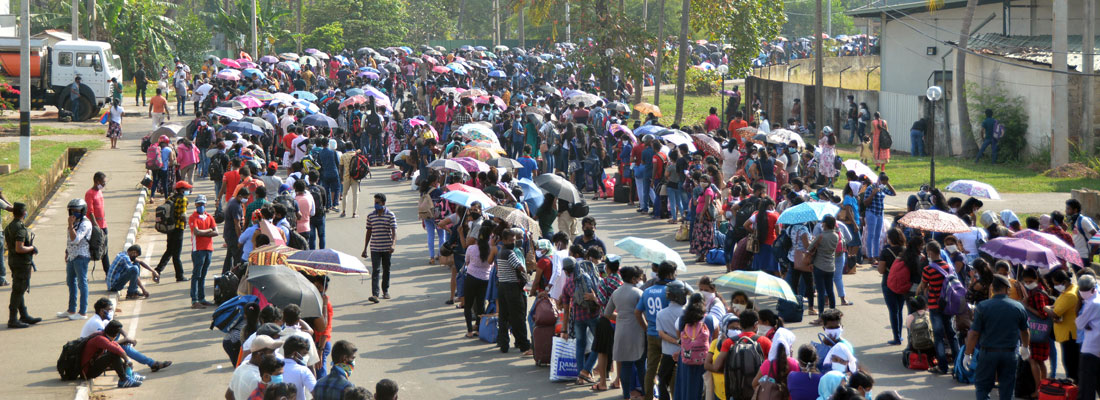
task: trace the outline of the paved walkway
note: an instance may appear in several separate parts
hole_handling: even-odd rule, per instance
[[[1048,214],[1054,210],[1064,211],[1065,201],[1070,199],[1070,193],[1046,193],[1001,193],[1002,200],[981,199],[984,204],[983,210],[992,210],[998,213],[1002,210],[1011,209],[1018,215],[1029,214]],[[886,204],[888,209],[902,211],[906,209],[908,197],[917,192],[899,192],[897,196],[887,197]],[[966,196],[948,192],[944,194],[949,197],[957,196],[966,200]]]

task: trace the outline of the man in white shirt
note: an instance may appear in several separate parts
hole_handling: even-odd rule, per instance
[[[297,336],[292,336],[287,338],[281,350],[285,358],[283,359],[284,363],[283,382],[294,384],[297,389],[297,400],[304,400],[309,399],[316,383],[316,378],[314,374],[307,366],[305,359],[308,346],[305,339]]]
[[[107,324],[113,317],[114,304],[107,297],[102,297],[93,305],[95,314],[87,320],[82,329],[80,336],[82,338],[87,337],[97,332],[104,330]],[[152,372],[156,372],[171,365],[172,361],[162,361],[158,362],[136,350],[133,346],[137,344],[137,341],[127,337],[123,330],[116,341],[123,349],[129,358],[141,364],[149,366]]]
[[[234,372],[224,397],[228,400],[247,400],[262,379],[259,369],[259,363],[265,354],[271,354],[282,345],[282,341],[270,338],[270,336],[263,335],[255,337],[251,342],[250,354],[254,356],[250,360],[243,362]]]

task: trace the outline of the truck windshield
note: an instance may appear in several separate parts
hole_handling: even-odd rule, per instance
[[[112,49],[106,49],[102,51],[107,63],[110,64],[112,71],[122,71],[121,62],[119,56],[113,54]]]

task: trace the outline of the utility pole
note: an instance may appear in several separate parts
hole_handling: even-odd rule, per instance
[[[1094,105],[1095,91],[1093,85],[1094,80],[1092,76],[1095,70],[1094,60],[1095,34],[1095,26],[1094,21],[1096,6],[1093,1],[1084,1],[1084,9],[1083,50],[1083,74],[1084,83],[1082,121],[1082,146],[1086,155],[1094,154],[1095,140],[1094,117]]]
[[[566,0],[565,4],[565,8],[566,30],[566,42],[572,42],[571,37],[571,21],[570,6],[570,2]]]
[[[818,127],[823,127],[828,122],[824,117],[824,112],[823,97],[824,93],[823,80],[823,39],[822,35],[823,9],[822,0],[816,0],[816,11],[815,15],[814,66],[815,70],[814,77],[814,117]]]
[[[251,32],[252,36],[251,51],[251,55],[254,59],[258,60],[260,56],[258,52],[258,43],[257,8],[257,0],[251,0]]]
[[[30,94],[31,90],[30,77],[30,30],[29,11],[30,5],[29,0],[21,0],[20,51],[20,123],[19,134],[20,138],[19,159],[19,170],[26,170],[31,168],[30,111]]]
[[[1051,168],[1056,168],[1069,162],[1068,139],[1068,118],[1069,114],[1068,99],[1067,55],[1068,45],[1068,0],[1054,0],[1052,6],[1053,21],[1052,30],[1053,41],[1051,71],[1052,69],[1051,96],[1052,100],[1051,119]]]
[[[653,104],[658,105],[660,97],[662,77],[662,61],[665,48],[664,25],[664,6],[665,0],[658,0],[658,24],[657,43],[654,78],[654,97]]]
[[[89,39],[93,41],[97,40],[97,34],[96,29],[97,25],[95,21],[97,17],[96,8],[96,0],[88,0],[87,11],[89,18]]]
[[[72,40],[79,40],[79,8],[80,0],[72,0],[71,7],[71,32]]]
[[[300,54],[302,51],[302,0],[297,0],[296,8],[297,30],[297,52]]]

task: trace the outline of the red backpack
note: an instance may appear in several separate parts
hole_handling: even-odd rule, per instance
[[[680,360],[687,365],[703,365],[709,353],[710,333],[708,329],[702,321],[684,327],[680,333]]]
[[[901,257],[895,259],[889,271],[887,281],[887,285],[890,290],[897,294],[908,294],[912,285],[909,268]]]

